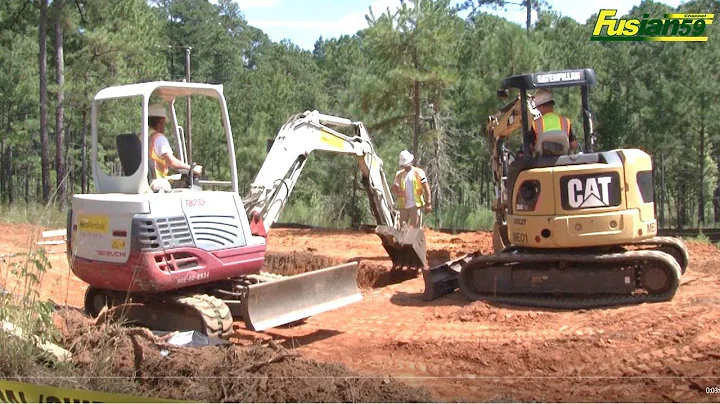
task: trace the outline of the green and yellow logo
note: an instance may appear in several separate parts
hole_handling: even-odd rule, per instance
[[[668,42],[672,41],[691,42],[707,42],[706,26],[712,24],[714,14],[665,14],[663,19],[648,19],[650,14],[644,14],[642,19],[613,19],[618,11],[614,9],[601,9],[590,40],[595,41],[657,41]],[[606,28],[606,35],[602,35],[604,28]]]
[[[103,234],[109,232],[109,217],[104,215],[79,215],[78,220],[78,231],[88,233]]]

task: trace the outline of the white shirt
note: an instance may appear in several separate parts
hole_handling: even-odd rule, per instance
[[[406,199],[405,208],[411,208],[416,206],[413,193],[414,188],[413,185],[413,181],[414,173],[412,169],[405,175],[405,185]]]
[[[160,156],[164,155],[166,153],[173,154],[173,151],[170,145],[168,139],[163,135],[161,134],[156,136],[156,139],[154,145],[154,150],[157,155]]]

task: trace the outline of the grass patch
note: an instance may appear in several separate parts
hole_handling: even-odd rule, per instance
[[[489,209],[484,207],[454,206],[452,207],[442,207],[439,217],[436,213],[432,213],[426,216],[424,222],[425,226],[432,228],[466,229],[470,230],[487,231],[491,231],[495,220],[495,214]]]
[[[279,221],[287,223],[299,223],[314,226],[328,228],[350,228],[350,217],[334,210],[331,206],[330,201],[319,198],[315,198],[314,203],[308,204],[301,202],[289,202],[282,211],[279,217]]]
[[[698,235],[694,237],[691,237],[686,240],[704,244],[713,244],[709,237],[702,232],[702,230],[700,230]]]
[[[0,221],[7,223],[18,224],[30,224],[44,227],[63,228],[66,226],[67,210],[61,210],[53,205],[47,206],[37,203],[28,205],[22,204],[4,205],[0,205]]]

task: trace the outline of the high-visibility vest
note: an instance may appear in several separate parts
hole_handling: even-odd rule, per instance
[[[412,167],[414,174],[412,178],[413,180],[414,198],[415,206],[418,207],[424,206],[424,194],[420,174],[417,167]],[[405,209],[406,203],[406,183],[405,178],[406,174],[406,170],[399,170],[396,174],[396,181],[399,185],[398,207],[401,209]]]
[[[549,112],[542,115],[540,119],[536,119],[532,122],[535,128],[536,137],[535,141],[537,141],[537,136],[545,132],[561,131],[569,137],[570,134],[571,124],[569,119],[558,115],[553,112]]]
[[[150,160],[154,162],[154,166],[155,178],[167,178],[169,171],[169,169],[164,159],[156,153],[155,148],[155,143],[160,133],[155,130],[156,129],[151,129],[149,153]]]

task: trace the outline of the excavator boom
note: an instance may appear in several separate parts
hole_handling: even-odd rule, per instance
[[[421,269],[427,265],[425,238],[421,229],[401,229],[399,223],[399,212],[395,209],[391,191],[383,169],[383,161],[377,154],[363,123],[339,117],[322,114],[317,111],[308,111],[291,117],[282,127],[276,137],[260,170],[251,186],[250,192],[244,201],[249,218],[266,233],[277,220],[297,182],[311,152],[318,150],[355,155],[369,201],[371,211],[377,222],[376,233],[380,238],[395,267]]]

